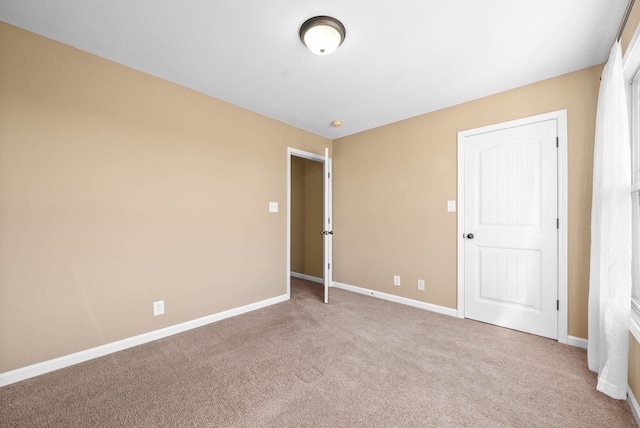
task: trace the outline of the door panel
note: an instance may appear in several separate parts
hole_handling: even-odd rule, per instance
[[[465,317],[552,338],[557,338],[557,185],[556,119],[465,137],[465,184],[464,248],[465,256]]]
[[[481,247],[478,248],[480,261],[480,285],[478,289],[479,293],[477,299],[502,303],[507,303],[524,308],[539,310],[541,298],[540,275],[541,264],[540,259],[540,251]]]
[[[540,222],[539,216],[540,212],[540,142],[535,140],[516,140],[500,146],[488,148],[479,152],[481,178],[482,182],[480,200],[481,211],[480,224],[485,225],[539,226]]]

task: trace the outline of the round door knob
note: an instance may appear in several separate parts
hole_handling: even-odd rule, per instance
[[[473,239],[474,238],[474,234],[470,233],[465,236],[469,239]]]

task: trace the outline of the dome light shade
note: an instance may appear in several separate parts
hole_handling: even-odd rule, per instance
[[[316,16],[305,21],[300,28],[300,39],[310,51],[317,55],[328,55],[337,49],[343,43],[346,32],[342,23],[334,18],[326,16]]]

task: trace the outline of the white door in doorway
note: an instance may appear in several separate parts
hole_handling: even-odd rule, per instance
[[[554,339],[558,338],[558,159],[557,147],[558,135],[557,120],[553,119],[534,123],[465,136],[462,146],[464,151],[464,212],[463,216],[464,292],[464,313],[465,317]]]
[[[324,255],[323,259],[324,265],[324,303],[329,303],[329,288],[332,284],[332,239],[333,235],[332,218],[332,166],[328,148],[325,148],[324,167],[324,229],[323,233],[324,237]]]

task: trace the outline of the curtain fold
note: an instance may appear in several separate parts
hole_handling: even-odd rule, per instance
[[[594,151],[593,192],[591,226],[591,263],[590,272],[588,326],[588,364],[590,369],[598,373],[597,390],[617,399],[626,399],[631,295],[631,253],[632,249],[631,230],[631,166],[628,115],[620,43],[616,42],[612,48],[609,59],[603,70],[597,108],[595,145]]]

